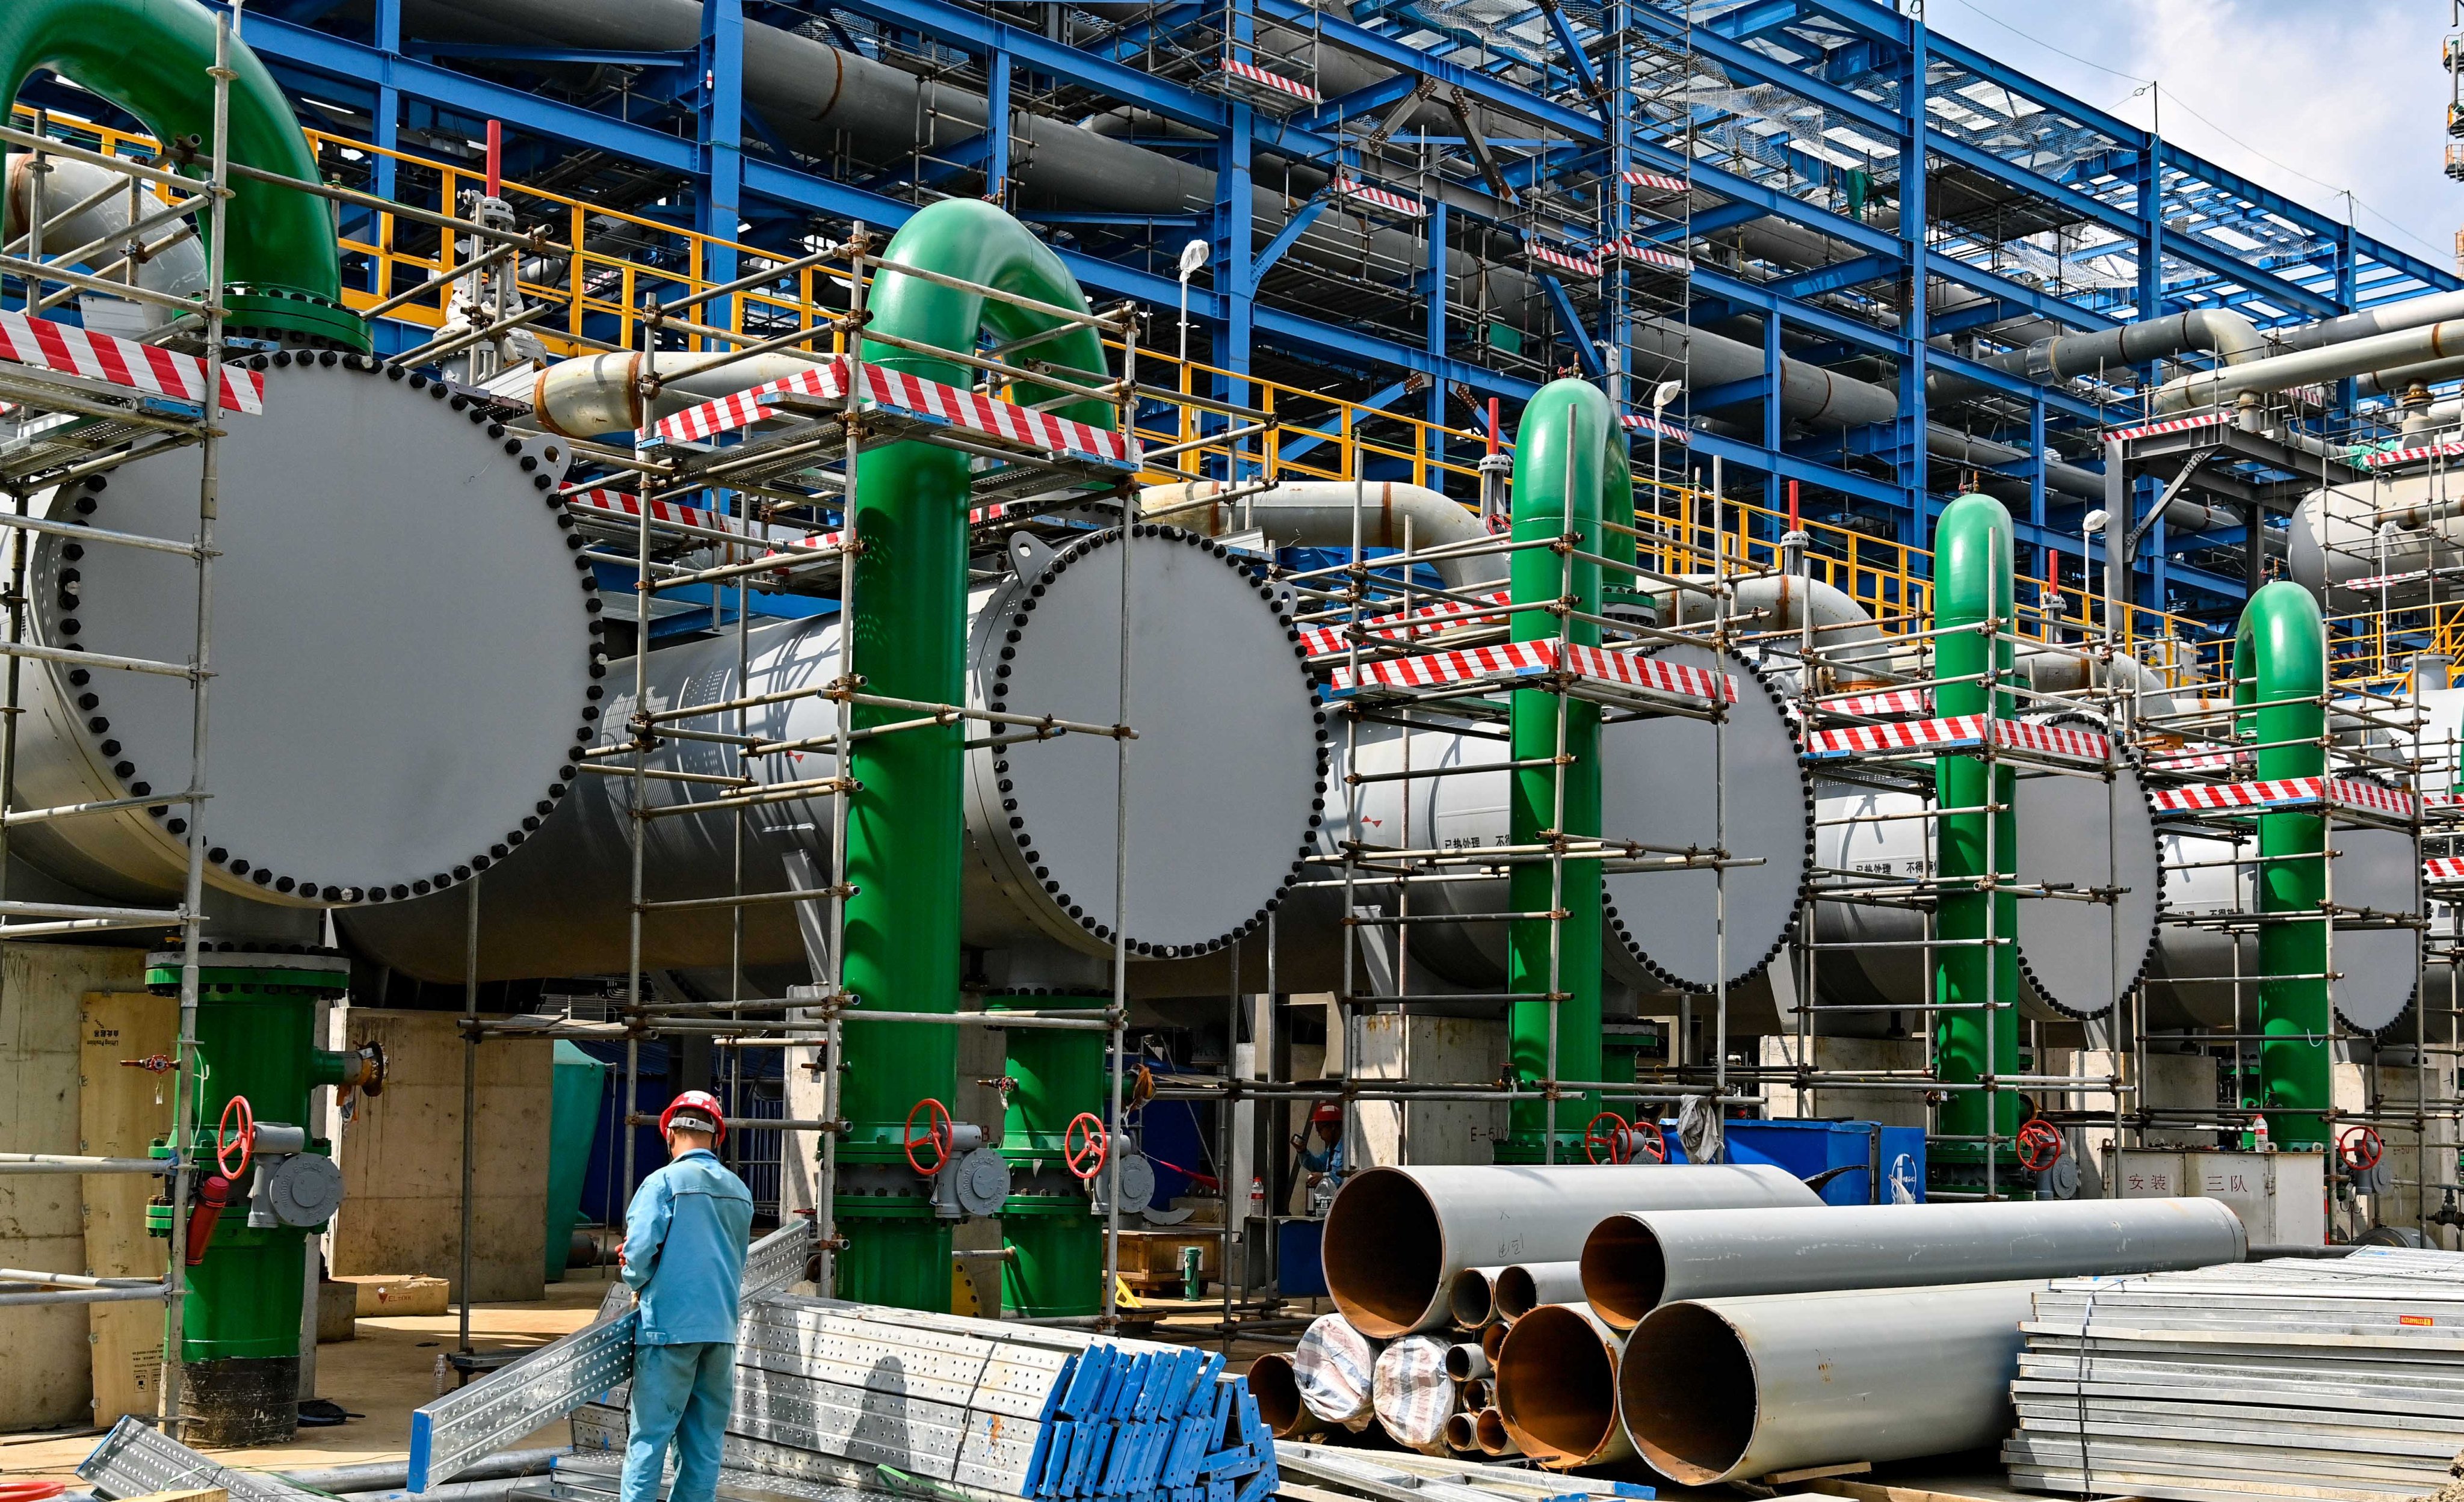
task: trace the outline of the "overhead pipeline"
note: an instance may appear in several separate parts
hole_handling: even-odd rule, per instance
[[[1284,481],[1249,494],[1217,480],[1147,487],[1139,492],[1139,512],[1146,517],[1215,537],[1256,528],[1275,547],[1401,549],[1408,538],[1416,556],[1451,548],[1493,545],[1494,538],[1479,514],[1438,490],[1399,481]],[[1434,558],[1430,565],[1448,588],[1461,589],[1504,582],[1507,561],[1493,551],[1468,556]],[[1236,493],[1231,501],[1214,499],[1228,489]]]
[[[90,259],[93,264],[107,264],[130,252],[124,231],[158,206],[150,194],[138,195],[143,207],[132,211],[131,180],[101,166],[55,157],[48,162],[42,190],[45,207],[44,251],[49,258],[89,244],[107,243],[108,248]],[[139,288],[171,296],[191,297],[206,290],[209,272],[204,243],[189,226],[151,230],[152,244],[139,249],[133,272]],[[176,316],[170,308],[88,292],[79,297],[81,320],[87,328],[134,337],[172,321]],[[5,222],[12,238],[24,238],[32,201],[32,157],[20,152],[7,157]],[[104,307],[121,310],[136,327],[116,327]],[[91,203],[76,213],[67,210]]]

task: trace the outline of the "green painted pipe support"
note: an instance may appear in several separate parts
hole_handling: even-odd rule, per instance
[[[194,0],[9,0],[0,6],[0,98],[12,99],[32,73],[54,70],[136,117],[157,140],[167,142],[192,138],[210,145],[213,129],[214,13]],[[341,301],[335,229],[327,202],[314,195],[235,177],[227,209],[224,253],[226,325],[234,334],[368,349],[369,330]],[[290,105],[259,57],[234,38],[231,50],[228,152],[232,162],[311,184],[319,181],[317,164]],[[206,174],[202,152],[185,170],[200,179]]]
[[[1084,1112],[1102,1118],[1108,1101],[1105,1068],[1107,1034],[1089,1031],[1019,1027],[1005,1032],[1008,1087],[1001,1151],[1012,1166],[1013,1189],[1002,1206],[1002,1227],[1009,1256],[1002,1269],[1003,1310],[1031,1318],[1099,1314],[1104,1273],[1103,1220],[1092,1212],[1090,1196],[1067,1167],[1065,1139],[1070,1121]],[[994,995],[984,998],[985,1011],[1100,1005],[1110,997],[1057,998],[1047,995]]]
[[[2261,924],[2258,939],[2258,990],[2260,1100],[2275,1146],[2326,1145],[2330,1139],[2325,1113],[2332,1105],[2328,929],[2321,908],[2326,898],[2325,819],[2316,812],[2282,812],[2258,815],[2258,910],[2277,920]],[[2236,716],[2236,731],[2257,744],[2255,776],[2262,781],[2321,776],[2326,771],[2326,662],[2323,625],[2316,600],[2299,584],[2278,580],[2265,586],[2247,602],[2236,630],[2233,664],[2235,705],[2250,707]],[[2312,921],[2284,921],[2288,915],[2307,915]]]
[[[858,790],[848,795],[844,987],[855,997],[847,1020],[842,1163],[863,1175],[879,1167],[903,1174],[902,1123],[921,1099],[952,1099],[956,1086],[956,1036],[947,1025],[863,1023],[863,1008],[952,1012],[959,994],[963,727],[953,723],[859,739],[846,762]],[[853,563],[852,666],[870,694],[940,704],[963,704],[971,457],[958,450],[908,441],[867,451],[860,457],[853,517],[863,550]],[[942,350],[972,352],[982,330],[1006,341],[1047,331],[1056,317],[896,272],[903,264],[1081,312],[1088,303],[1059,257],[1007,213],[977,200],[944,200],[922,209],[890,241],[869,293],[870,329]],[[834,1209],[849,1246],[838,1258],[838,1297],[945,1312],[949,1301],[950,1238],[920,1184],[891,1192],[841,1192]],[[1107,380],[1100,334],[1081,324],[1037,344],[1037,356],[1067,371]],[[968,387],[975,373],[962,363],[867,342],[865,360],[926,380]],[[1110,428],[1117,415],[1101,402],[1080,401],[1059,408],[1061,415]],[[907,711],[857,705],[851,714],[859,730],[911,716]],[[1037,404],[1059,393],[1022,382],[1013,400]]]
[[[1544,386],[1525,408],[1514,452],[1512,539],[1519,544],[1577,535],[1579,551],[1625,562],[1635,557],[1633,536],[1602,528],[1604,516],[1629,526],[1634,513],[1631,469],[1612,405],[1601,390],[1563,379]],[[1554,889],[1550,861],[1525,861],[1510,868],[1509,905],[1516,912],[1549,912],[1555,898],[1565,918],[1512,920],[1507,932],[1508,990],[1548,998],[1555,943],[1555,1079],[1601,1079],[1602,885],[1598,860],[1564,860],[1562,891]],[[1508,838],[1518,847],[1544,842],[1553,828],[1570,840],[1595,839],[1601,832],[1600,712],[1596,705],[1538,690],[1517,690],[1510,697],[1511,755],[1519,762],[1551,760],[1565,751],[1563,823],[1557,805],[1557,770],[1529,765],[1511,774]],[[1526,1099],[1511,1102],[1509,1138],[1496,1149],[1498,1162],[1541,1162],[1552,1133],[1556,1162],[1580,1161],[1580,1136],[1600,1104],[1596,1090],[1549,1102]],[[1601,566],[1552,548],[1529,548],[1511,555],[1508,599],[1519,607],[1569,599],[1581,613],[1600,613]],[[1514,1077],[1524,1086],[1550,1077],[1551,1001],[1544,999],[1510,1004],[1509,1047]],[[1561,618],[1541,610],[1520,610],[1512,616],[1512,641],[1554,641]],[[1598,645],[1600,629],[1591,621],[1573,620],[1565,627],[1573,644]]]
[[[2009,766],[1994,766],[1989,790],[1987,759],[1958,754],[1935,759],[1938,808],[1978,810],[1991,802],[2001,813],[1949,813],[1937,820],[1938,939],[1952,947],[1936,951],[1935,994],[1942,1011],[1936,1028],[1938,1071],[1946,1082],[1973,1083],[1989,1072],[2004,1077],[2020,1072],[2014,898],[2008,889],[2016,866],[2015,778]],[[2017,707],[2008,686],[2013,666],[2013,542],[2012,518],[1998,499],[1973,492],[1955,497],[1944,510],[1937,525],[1933,587],[1937,715],[2011,717]],[[1940,1108],[1940,1132],[1948,1137],[1983,1137],[1989,1127],[2007,1143],[2018,1128],[2018,1096],[2007,1090],[1952,1092]],[[1950,1142],[1928,1150],[1946,1167],[1982,1168],[1984,1143]]]

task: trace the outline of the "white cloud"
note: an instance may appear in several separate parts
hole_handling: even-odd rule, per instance
[[[2464,216],[2464,186],[2443,176],[2444,120],[2450,84],[2439,55],[2447,7],[2430,0],[2061,0],[2054,6],[2020,0],[1935,0],[1927,15],[1936,30],[2144,127],[2154,118],[2155,98],[2135,80],[2153,77],[2161,86],[2166,139],[2250,180],[2337,219],[2347,217],[2342,189],[2353,192],[2362,229],[2442,267],[2451,265],[2453,231]]]

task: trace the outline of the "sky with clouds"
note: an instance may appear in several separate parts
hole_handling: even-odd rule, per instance
[[[2439,55],[2452,0],[1925,0],[1928,26],[2134,123],[2148,125],[2160,92],[2166,139],[2340,221],[2350,214],[2363,231],[2448,270],[2454,267],[2454,232],[2464,225],[2464,185],[2443,176],[2444,121],[2451,85]]]

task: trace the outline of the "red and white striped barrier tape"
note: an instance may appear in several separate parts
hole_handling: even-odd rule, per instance
[[[1807,737],[1805,754],[1808,759],[1830,759],[1856,754],[1903,751],[1936,751],[1984,746],[1990,732],[1997,749],[2101,764],[2108,758],[2110,741],[2102,734],[2028,722],[1971,715],[1819,730]]]
[[[2193,771],[2249,769],[2255,762],[2250,751],[2214,751],[2185,748],[2179,750],[2151,751],[2145,755],[2144,763],[2146,770],[2153,773],[2185,773]]]
[[[2363,462],[2365,468],[2377,468],[2423,459],[2464,456],[2464,442],[2447,442],[2429,446],[2409,447],[2385,451],[2365,456]]]
[[[1629,186],[1652,188],[1672,194],[1681,194],[1689,191],[1689,185],[1684,180],[1662,174],[1636,169],[1627,169],[1619,175]]]
[[[1599,261],[1556,249],[1537,240],[1527,240],[1525,247],[1527,257],[1539,265],[1566,274],[1596,279],[1603,274]]]
[[[1507,619],[1463,601],[1444,600],[1408,612],[1394,612],[1365,619],[1359,623],[1369,636],[1391,640],[1410,640],[1439,630],[1455,629],[1464,625],[1493,624]],[[1346,654],[1351,641],[1341,626],[1314,626],[1302,629],[1302,645],[1313,659]],[[1509,592],[1499,590],[1481,597],[1491,603],[1506,603]]]
[[[2362,779],[2309,777],[2223,784],[2203,784],[2154,793],[2151,804],[2158,813],[2262,809],[2319,803],[2408,818],[2415,816],[2418,806],[2412,795]]]
[[[1399,216],[1417,219],[1428,217],[1428,208],[1422,200],[1375,186],[1349,177],[1337,176],[1331,184],[1330,190],[1335,197],[1381,209]]]
[[[566,490],[561,498],[568,508],[628,518],[639,518],[642,513],[642,499],[637,493],[608,489]],[[649,502],[651,519],[750,536],[746,524],[720,513],[655,499]]]
[[[1653,247],[1628,240],[1617,240],[1603,243],[1598,249],[1599,256],[1682,272],[1691,272],[1690,259]]]
[[[1931,711],[1931,697],[1928,691],[1921,689],[1897,689],[1879,693],[1857,695],[1822,703],[1815,707],[1825,711],[1874,717],[1925,715]]]
[[[2464,858],[2435,858],[2425,862],[2425,876],[2431,881],[2448,881],[2464,880]]]
[[[2182,431],[2197,427],[2224,423],[2227,419],[2226,414],[2218,412],[2159,422],[2119,429],[2108,429],[2104,436],[2110,440],[2123,441]]]
[[[1356,671],[1338,667],[1332,676],[1334,688],[1343,692],[1373,684],[1397,687],[1426,688],[1539,676],[1559,670],[1559,643],[1546,641],[1501,644],[1418,655],[1364,664]],[[1564,667],[1574,677],[1705,702],[1720,698],[1736,702],[1735,679],[1634,653],[1574,645],[1564,647]]]
[[[205,362],[193,357],[19,313],[0,312],[0,359],[196,404],[205,402]],[[225,411],[262,415],[265,381],[263,374],[227,363],[221,371],[219,406]]]
[[[1681,424],[1649,416],[1629,414],[1620,418],[1621,424],[1628,429],[1658,433],[1662,437],[1675,442],[1685,443],[1689,441],[1689,431]]]
[[[1238,59],[1226,57],[1221,60],[1221,71],[1226,79],[1257,87],[1304,103],[1316,104],[1324,101],[1319,90],[1300,81]]]
[[[1118,468],[1133,468],[1138,460],[1138,446],[1124,435],[868,363],[863,368],[864,397],[880,407],[1018,445]],[[826,401],[842,401],[847,393],[848,361],[843,356],[801,373],[680,411],[657,424],[658,435],[669,442],[697,442],[762,420],[773,401],[783,395],[802,394]]]

